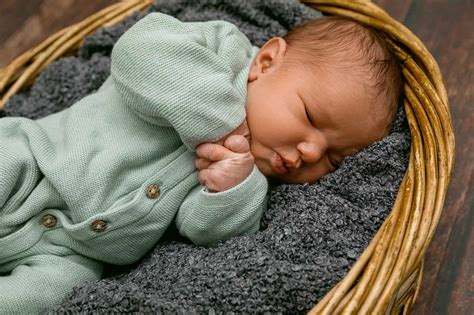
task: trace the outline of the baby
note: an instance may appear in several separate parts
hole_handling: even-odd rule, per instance
[[[248,154],[248,144],[241,138],[232,139],[239,142],[234,144],[240,154],[233,155],[232,164],[242,165],[238,170],[241,175],[248,174],[254,162],[264,175],[285,183],[313,183],[326,174],[334,171],[343,158],[352,154],[372,143],[383,138],[389,131],[393,122],[402,86],[402,79],[399,65],[378,34],[354,22],[338,17],[324,17],[301,25],[293,29],[283,38],[275,37],[265,43],[252,63],[248,79],[247,118],[235,133],[241,133],[249,139],[251,155]],[[222,176],[232,171],[233,166],[210,162],[222,160],[225,155],[231,156],[229,151],[218,145],[204,144],[195,151],[199,157],[196,162],[196,167],[201,170],[200,182],[215,190],[222,190],[234,186],[241,178]]]
[[[98,91],[84,98],[66,110],[35,121],[24,118],[0,118],[0,298],[0,313],[40,313],[59,303],[72,288],[86,281],[100,279],[103,263],[129,264],[138,260],[156,243],[171,224],[176,224],[180,233],[197,245],[212,246],[221,240],[257,232],[266,201],[269,177],[285,183],[312,183],[335,169],[343,158],[382,138],[390,129],[401,87],[400,73],[396,62],[377,34],[353,22],[338,18],[322,18],[293,29],[283,38],[272,38],[260,48],[254,47],[235,25],[221,21],[183,23],[162,13],[151,13],[130,28],[114,46],[111,59],[111,74]]]

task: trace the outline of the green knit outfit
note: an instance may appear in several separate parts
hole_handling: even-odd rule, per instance
[[[194,165],[195,147],[202,142],[214,142],[232,132],[244,121],[246,113],[247,80],[251,64],[258,51],[235,25],[222,21],[184,23],[162,13],[151,13],[138,22],[119,39],[112,51],[110,76],[97,92],[82,99],[67,109],[38,120],[22,118],[1,118],[0,124],[0,314],[23,314],[40,313],[59,303],[72,289],[85,281],[100,279],[103,263],[130,264],[142,257],[161,237],[169,225],[175,223],[180,233],[197,245],[212,246],[221,240],[256,232],[265,206],[268,181],[255,165],[252,172],[242,183],[223,192],[210,193],[197,181],[198,171]]]

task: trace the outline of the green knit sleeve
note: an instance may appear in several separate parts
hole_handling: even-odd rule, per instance
[[[151,13],[131,27],[118,41],[113,48],[111,60],[111,75],[118,92],[129,107],[147,122],[160,125],[173,127],[177,131],[186,147],[193,152],[198,144],[205,142],[213,142],[227,135],[239,126],[245,118],[245,111],[247,80],[251,62],[258,51],[238,29],[235,25],[222,21],[184,23],[170,16],[159,13]]]
[[[196,245],[209,246],[215,246],[219,241],[246,234],[252,234],[258,231],[262,214],[266,207],[268,187],[268,181],[255,165],[250,175],[243,181],[237,185],[225,191],[214,193],[207,192],[204,186],[198,185],[192,190],[188,194],[186,198],[180,207],[176,217],[176,225],[180,234],[188,238]]]

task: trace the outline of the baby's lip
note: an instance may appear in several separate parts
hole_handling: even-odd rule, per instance
[[[274,167],[277,172],[281,175],[284,175],[288,173],[289,171],[290,170],[286,167],[282,157],[280,154],[276,153],[275,157],[273,161]]]
[[[288,159],[287,159],[280,155],[285,165],[288,169],[292,169],[297,168],[297,163]]]

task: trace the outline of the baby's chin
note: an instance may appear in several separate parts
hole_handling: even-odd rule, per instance
[[[312,184],[317,181],[312,182],[304,181],[300,181],[296,179],[286,178],[284,178],[280,176],[268,176],[267,179],[269,181],[269,185],[272,186],[286,184],[303,184],[307,183]]]
[[[255,162],[255,164],[261,173],[267,177],[271,177],[273,174],[270,173],[268,169],[268,166],[263,164],[257,159],[254,156]]]
[[[255,164],[261,173],[266,177],[269,182],[270,186],[273,186],[283,184],[292,184],[297,183],[292,181],[290,180],[292,179],[287,179],[283,177],[283,176],[279,174],[274,172],[274,170],[269,168],[267,164],[263,164],[261,163],[257,160]]]
[[[308,178],[308,176],[301,176],[305,174],[297,173],[288,173],[290,174],[282,175],[278,174],[270,177],[274,179],[274,181],[278,182],[282,184],[305,184],[307,183],[311,185],[315,183],[323,176]]]

